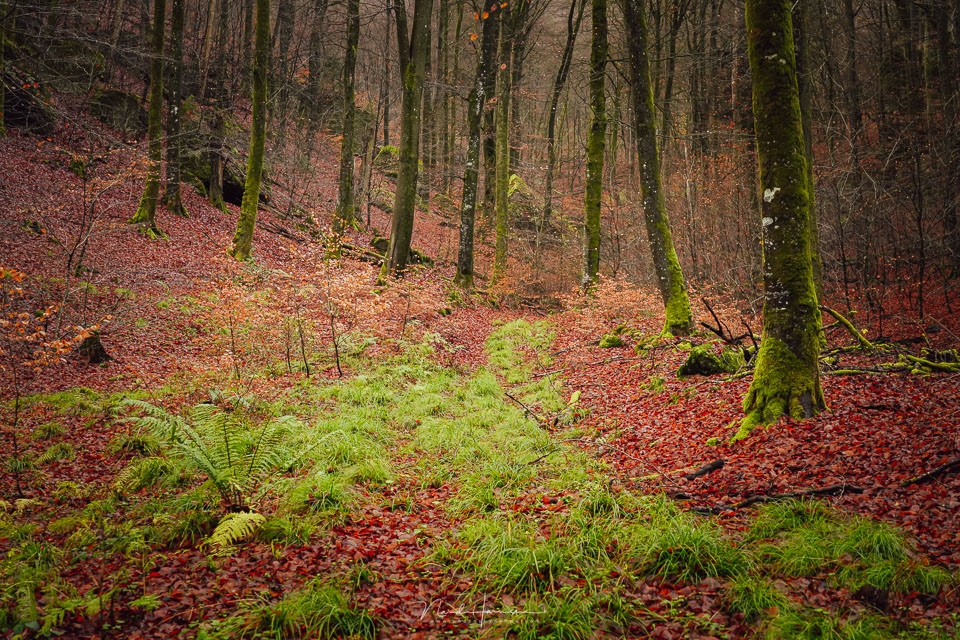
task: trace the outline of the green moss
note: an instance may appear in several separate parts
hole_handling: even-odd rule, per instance
[[[678,377],[697,375],[714,375],[722,373],[735,373],[743,364],[743,357],[739,351],[731,349],[725,350],[718,356],[711,352],[708,347],[702,345],[692,348],[687,359],[677,372]]]
[[[614,348],[623,346],[623,338],[619,335],[615,333],[611,333],[603,336],[599,343],[599,348]]]
[[[743,403],[743,409],[747,414],[732,441],[738,441],[747,437],[756,426],[772,424],[785,414],[797,419],[810,416],[825,405],[814,354],[812,368],[796,356],[784,343],[770,335],[764,335],[761,345],[753,380]],[[816,334],[812,334],[813,344],[816,344]]]

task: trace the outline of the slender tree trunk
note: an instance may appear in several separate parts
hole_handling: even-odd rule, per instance
[[[390,244],[387,259],[384,263],[381,279],[390,274],[401,275],[407,266],[414,224],[420,145],[421,106],[426,58],[429,53],[427,34],[430,27],[433,0],[415,0],[412,32],[408,31],[405,7],[402,0],[397,0],[394,9],[403,82],[403,91],[400,144],[398,162],[397,190],[393,210]]]
[[[439,177],[438,190],[445,195],[449,188],[449,180],[448,169],[450,152],[448,130],[450,126],[449,117],[449,101],[446,88],[449,82],[448,76],[449,72],[449,4],[448,0],[439,0],[439,20],[437,46],[438,69],[437,80],[437,87],[435,91],[436,103],[440,110],[438,131],[438,154],[435,160]]]
[[[124,0],[117,0],[115,7],[111,26],[110,47],[110,61],[112,69],[115,73],[117,64],[117,52],[123,24],[123,12],[125,3]],[[5,13],[5,7],[0,3],[0,13]],[[2,96],[0,96],[0,107],[2,107]],[[2,52],[0,52],[0,62],[2,62]],[[2,29],[3,24],[0,24],[0,29]],[[2,38],[0,38],[0,43],[2,43]],[[1,114],[3,109],[0,109]]]
[[[753,380],[743,404],[746,415],[735,438],[745,438],[756,425],[773,423],[786,414],[798,419],[813,416],[825,407],[819,376],[818,362],[821,321],[814,284],[809,240],[810,204],[794,50],[790,0],[747,0],[746,13],[749,57],[753,84],[753,108],[763,195],[762,218],[764,257],[764,329]]]
[[[353,182],[354,175],[355,101],[354,80],[360,27],[359,22],[359,0],[347,0],[347,32],[346,51],[343,66],[342,86],[343,96],[343,125],[341,149],[338,198],[335,214],[334,232],[341,237],[345,229],[356,224]]]
[[[181,156],[182,137],[181,133],[182,127],[181,113],[182,103],[182,79],[183,39],[185,8],[185,0],[172,0],[172,8],[170,42],[169,93],[167,116],[166,179],[165,191],[163,200],[168,211],[180,216],[187,216],[187,212],[182,203],[181,182],[182,177]]]
[[[240,215],[232,245],[231,254],[240,261],[246,261],[250,255],[259,199],[265,142],[266,115],[267,74],[270,52],[270,0],[256,0],[256,23],[254,63],[252,83],[252,121],[250,145],[245,183]]]
[[[6,23],[8,18],[7,13],[7,8],[5,2],[0,1],[0,69],[5,69],[5,47],[7,35]],[[5,137],[6,133],[4,117],[4,92],[2,85],[0,85],[0,137]]]
[[[208,0],[207,15],[207,20],[199,62],[199,69],[201,77],[201,84],[199,92],[199,101],[202,103],[205,97],[208,77],[210,53],[213,47],[214,33],[214,22],[215,18],[218,14],[217,9],[217,0]],[[220,71],[223,71],[221,66]]]
[[[309,76],[307,98],[307,111],[311,118],[311,128],[316,129],[319,125],[321,115],[320,110],[320,99],[322,90],[321,81],[323,62],[323,26],[329,0],[314,0],[313,11],[313,20],[311,26],[309,45],[310,49],[308,60],[308,70]]]
[[[481,120],[487,96],[485,92],[488,85],[488,77],[493,75],[494,65],[493,55],[500,12],[496,11],[489,13],[482,23],[482,41],[479,49],[475,81],[469,97],[467,110],[468,136],[460,213],[460,228],[457,270],[454,282],[464,289],[472,288],[474,276],[474,230],[479,174],[481,135]]]
[[[222,73],[218,76],[220,81],[215,87],[213,98],[216,104],[214,124],[210,144],[210,177],[207,191],[209,202],[226,214],[228,211],[223,196],[223,174],[224,164],[223,145],[226,132],[226,125],[223,110],[223,103],[227,95],[226,79]],[[217,67],[222,70],[226,67],[226,50],[228,38],[229,4],[224,2],[220,7],[218,13],[218,40]]]
[[[507,15],[501,18],[500,57],[500,68],[496,112],[495,167],[495,191],[496,233],[495,254],[491,283],[497,283],[505,272],[508,254],[510,158],[509,140],[510,128],[511,76],[513,57],[514,26],[521,7],[528,0],[518,0],[517,4],[507,10]]]
[[[521,116],[520,87],[523,77],[523,66],[527,51],[527,42],[530,25],[526,24],[529,17],[530,0],[524,0],[521,4],[521,8],[513,28],[513,60],[511,74],[511,120],[509,145],[510,143],[510,170],[514,173],[518,173],[521,156]]]
[[[384,52],[384,86],[383,93],[384,97],[383,104],[383,146],[390,146],[390,83],[392,75],[390,72],[390,58],[391,24],[391,14],[388,8],[386,12],[386,40]],[[389,5],[393,0],[384,0]]]
[[[556,127],[559,103],[572,61],[574,47],[586,4],[586,0],[572,0],[567,21],[567,38],[565,43],[560,65],[554,83],[550,106],[547,129],[547,162],[544,192],[544,209],[540,226],[541,230],[549,223],[552,216],[552,207],[554,191],[553,184],[554,175],[557,158],[556,149]]]
[[[150,81],[148,123],[148,161],[146,183],[137,211],[129,222],[142,225],[153,233],[159,233],[156,223],[156,208],[160,193],[162,149],[163,56],[165,28],[166,0],[155,0],[152,34],[152,55],[150,67]]]
[[[483,150],[484,168],[484,186],[482,211],[488,219],[495,212],[496,177],[496,106],[485,105]],[[485,95],[491,98],[495,96],[497,91],[497,74],[492,74],[485,89]],[[499,44],[499,32],[493,46],[492,56],[496,56]],[[500,23],[505,20],[501,16]],[[498,7],[497,12],[503,12]],[[509,9],[505,12],[509,14]]]
[[[250,86],[249,83],[252,78],[254,59],[254,37],[255,27],[254,23],[255,15],[255,6],[256,0],[242,0],[243,4],[244,19],[243,24],[243,62],[242,75],[244,79],[242,85],[245,89]]]
[[[586,290],[591,288],[598,281],[599,275],[601,228],[601,213],[606,130],[605,69],[608,52],[607,31],[606,0],[592,0],[592,26],[593,32],[591,52],[590,90],[591,128],[588,136],[585,199],[585,215],[584,264],[582,273],[581,286]]]
[[[672,239],[669,220],[666,210],[656,133],[656,123],[649,60],[647,56],[648,36],[642,0],[623,0],[625,23],[632,36],[628,41],[630,80],[633,88],[635,127],[640,181],[646,227],[655,273],[665,309],[665,331],[675,335],[684,335],[690,332],[693,323],[691,309],[683,275]]]
[[[424,208],[429,212],[430,204],[430,196],[433,180],[434,151],[435,115],[434,110],[433,89],[435,78],[435,70],[432,63],[432,24],[426,31],[426,48],[424,72],[424,86],[422,97],[421,143],[422,147],[422,173],[419,178],[418,191]]]

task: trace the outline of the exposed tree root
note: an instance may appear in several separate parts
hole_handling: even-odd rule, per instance
[[[905,487],[917,484],[924,484],[933,480],[943,475],[960,470],[960,457],[944,464],[931,471],[902,482],[901,486]]]
[[[840,324],[846,328],[850,334],[856,338],[860,347],[871,352],[877,351],[877,347],[871,342],[846,318],[838,312],[826,306],[820,305],[821,311],[831,314],[837,321]]]
[[[681,479],[690,480],[705,476],[723,468],[725,464],[724,459],[717,459],[704,465],[695,471],[681,476]]]

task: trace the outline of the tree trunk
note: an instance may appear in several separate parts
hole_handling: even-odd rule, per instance
[[[199,92],[199,101],[202,103],[205,97],[208,77],[210,53],[212,49],[214,37],[214,20],[217,13],[217,0],[209,0],[207,10],[207,20],[199,63],[201,78],[201,84]],[[220,67],[221,74],[224,70]]]
[[[745,438],[756,425],[773,423],[785,414],[799,419],[813,416],[825,407],[819,376],[818,361],[821,321],[813,278],[809,237],[810,205],[793,40],[790,0],[747,0],[746,11],[749,59],[753,83],[753,107],[762,190],[762,224],[764,255],[764,329],[753,380],[743,404],[746,415],[735,439]]]
[[[556,162],[556,129],[559,101],[568,75],[572,60],[574,47],[586,4],[586,0],[572,0],[567,21],[567,38],[565,43],[560,65],[555,79],[551,101],[547,129],[547,162],[544,193],[544,207],[542,219],[540,226],[541,230],[548,224],[552,216],[553,188],[553,181]]]
[[[474,230],[479,172],[481,136],[481,120],[487,97],[488,78],[493,75],[494,65],[493,54],[500,11],[490,12],[482,22],[482,41],[479,49],[476,76],[469,98],[467,110],[468,136],[460,213],[459,243],[457,269],[454,281],[460,287],[466,289],[472,288],[474,276]]]
[[[793,21],[796,56],[796,71],[798,86],[798,95],[804,143],[804,150],[807,162],[806,171],[810,208],[809,237],[814,284],[818,298],[822,298],[823,288],[822,265],[820,253],[819,227],[816,205],[813,165],[813,139],[811,119],[812,99],[813,88],[808,50],[809,34],[808,5],[811,0],[799,0],[793,11]]]
[[[172,0],[172,8],[170,42],[169,93],[167,116],[166,179],[165,191],[163,200],[168,211],[180,216],[188,216],[182,203],[181,182],[182,175],[181,164],[181,132],[183,35],[185,11],[185,0]]]
[[[646,227],[655,273],[665,309],[665,322],[664,331],[674,335],[684,335],[690,332],[692,325],[692,314],[683,275],[672,239],[669,220],[666,211],[657,141],[656,120],[648,55],[648,34],[641,0],[623,0],[625,23],[633,37],[628,39],[629,69],[633,93],[635,127],[640,181]]]
[[[270,0],[256,0],[256,23],[254,63],[252,83],[252,121],[250,145],[244,191],[242,199],[240,216],[232,245],[231,254],[240,261],[248,260],[250,254],[258,207],[265,142],[266,115],[267,73],[269,63],[270,45]]]
[[[324,20],[329,0],[314,0],[314,15],[312,20],[309,44],[310,50],[308,60],[308,71],[309,75],[307,97],[307,111],[311,117],[311,128],[316,129],[319,124],[320,116],[321,78],[323,62],[323,44],[322,40]]]
[[[292,71],[290,63],[290,46],[292,42],[296,10],[293,0],[279,0],[277,13],[276,38],[276,63],[274,71],[273,83],[276,88],[271,113],[271,123],[277,121],[281,132],[285,131],[286,117],[289,99],[289,86],[291,79]]]
[[[593,33],[591,51],[590,91],[591,127],[588,139],[585,196],[585,217],[584,262],[581,285],[585,290],[590,289],[597,282],[599,275],[601,224],[601,212],[606,133],[605,67],[608,53],[607,32],[606,0],[592,0],[592,25]]]
[[[403,85],[403,90],[400,143],[398,158],[398,172],[395,201],[393,209],[390,244],[387,259],[384,263],[381,278],[389,274],[400,276],[408,264],[414,222],[418,173],[421,114],[421,105],[426,57],[429,52],[427,41],[433,0],[415,0],[412,32],[408,32],[406,14],[403,0],[397,0],[394,8]]]
[[[354,80],[359,36],[359,0],[347,0],[348,26],[342,81],[343,101],[343,124],[340,163],[338,198],[335,212],[334,233],[342,238],[345,229],[356,224],[353,183],[354,175],[355,104]]]
[[[500,68],[496,112],[495,165],[495,209],[496,235],[494,265],[491,283],[497,283],[505,272],[508,254],[510,158],[509,139],[510,125],[511,79],[515,26],[519,8],[528,0],[518,0],[501,20],[500,55]]]
[[[160,174],[162,157],[163,56],[166,6],[166,0],[155,0],[154,17],[152,32],[152,55],[150,67],[150,82],[148,124],[148,161],[146,183],[137,211],[129,222],[142,225],[153,233],[159,233],[156,223],[156,208],[160,193]]]
[[[253,45],[255,27],[254,23],[255,15],[255,6],[256,0],[243,0],[243,10],[244,14],[243,27],[243,67],[242,72],[244,80],[242,86],[247,89],[252,78],[254,60]]]

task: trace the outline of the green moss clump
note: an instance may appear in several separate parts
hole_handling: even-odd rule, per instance
[[[603,336],[599,343],[599,348],[614,348],[623,346],[623,338],[619,335],[615,333],[611,333]]]
[[[677,371],[677,376],[682,377],[696,375],[715,375],[723,373],[735,373],[744,363],[742,354],[736,350],[727,350],[718,355],[713,354],[707,347],[701,345],[691,349],[688,359]]]

